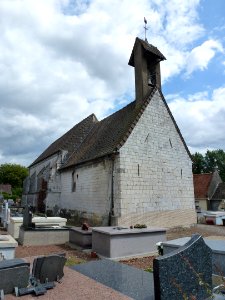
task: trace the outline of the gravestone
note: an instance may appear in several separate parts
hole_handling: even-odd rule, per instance
[[[30,263],[28,263],[21,259],[10,259],[8,260],[4,260],[0,262],[0,290],[3,290],[5,295],[6,294],[13,293],[15,287],[24,288],[22,287],[27,287],[29,280],[30,267]]]
[[[172,252],[163,256],[157,258],[153,260],[155,296],[155,300],[166,300],[171,299],[175,300],[186,299],[205,299],[211,297],[212,285],[212,251],[205,243],[203,239],[200,235],[197,234],[192,236],[191,240],[183,246]]]
[[[51,282],[57,281],[62,278],[64,274],[63,271],[64,266],[66,261],[65,255],[63,254],[61,255],[51,255],[47,256],[39,257],[34,260],[33,266],[32,275],[35,279],[40,281],[40,283],[45,283],[46,281]]]
[[[32,213],[30,208],[27,204],[24,209],[23,216],[23,225],[24,229],[32,228]]]

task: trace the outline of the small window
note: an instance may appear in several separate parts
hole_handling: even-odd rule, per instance
[[[76,180],[75,171],[73,171],[72,174],[72,192],[75,192],[76,190]]]

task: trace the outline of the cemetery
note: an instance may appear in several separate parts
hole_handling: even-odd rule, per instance
[[[10,300],[20,296],[25,300],[31,295],[36,296],[41,295],[41,299],[47,299],[44,294],[58,295],[57,289],[62,291],[64,299],[74,299],[66,295],[69,293],[66,283],[76,279],[71,285],[77,287],[78,282],[84,280],[89,282],[87,289],[96,284],[101,284],[102,292],[101,296],[92,299],[103,299],[102,294],[107,295],[109,289],[115,295],[115,299],[166,300],[170,299],[177,300],[187,299],[204,300],[210,299],[221,300],[225,299],[225,240],[203,238],[200,234],[167,240],[167,229],[150,227],[144,228],[109,227],[95,227],[91,228],[85,223],[80,227],[67,227],[61,224],[64,230],[57,231],[54,227],[43,224],[36,225],[32,221],[32,215],[28,206],[24,210],[22,224],[19,229],[19,236],[15,240],[7,231],[1,231],[0,240],[0,282],[1,300],[6,299],[10,296]],[[31,260],[16,256],[17,250],[22,247],[28,242],[30,248],[52,246],[58,243],[60,247],[55,254],[51,251],[46,255],[36,255]],[[152,256],[152,272],[147,271],[149,264],[141,269],[129,264],[129,262],[143,260]],[[75,251],[76,255],[82,254],[85,260],[65,266],[69,251]],[[163,250],[163,255],[157,255],[157,246],[159,242]],[[21,246],[21,232],[27,234],[27,241],[23,240],[23,246]],[[51,241],[51,236],[47,236],[48,231],[52,236],[52,243],[46,243],[45,239]],[[55,232],[62,236],[61,240],[56,237]],[[68,250],[69,246],[74,247],[79,250]],[[90,259],[94,252],[98,258]],[[203,225],[212,229],[217,226]],[[69,272],[70,278],[63,276]],[[86,299],[82,295],[76,299]],[[221,230],[224,236],[224,229],[222,225]],[[99,292],[100,288],[96,288],[95,293]]]

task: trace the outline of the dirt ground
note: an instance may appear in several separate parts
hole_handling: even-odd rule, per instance
[[[24,258],[42,255],[47,255],[51,253],[66,253],[66,257],[68,258],[68,264],[70,265],[78,263],[82,263],[86,261],[95,260],[97,258],[92,258],[90,252],[79,251],[72,249],[68,246],[64,245],[53,245],[49,246],[18,246],[16,249],[16,258]],[[170,240],[182,237],[189,236],[195,233],[200,233],[203,237],[207,237],[221,239],[225,239],[225,226],[217,226],[211,225],[197,224],[197,225],[187,228],[182,227],[170,229],[167,232],[167,240]],[[143,269],[151,268],[154,256],[147,257],[137,258],[121,261],[124,263],[138,268]],[[6,234],[6,232],[0,230],[0,234]]]

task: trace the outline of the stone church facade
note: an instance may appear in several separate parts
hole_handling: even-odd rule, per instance
[[[189,151],[164,98],[161,90],[160,63],[165,58],[159,50],[147,42],[137,38],[128,64],[135,68],[136,99],[125,107],[99,122],[95,115],[91,115],[76,125],[64,135],[49,146],[29,167],[29,176],[24,183],[24,192],[23,199],[35,207],[56,213],[60,211],[66,213],[73,221],[85,220],[94,225],[113,225],[128,226],[138,224],[145,224],[149,226],[161,226],[168,227],[194,224],[196,220],[193,185],[192,164]]]

